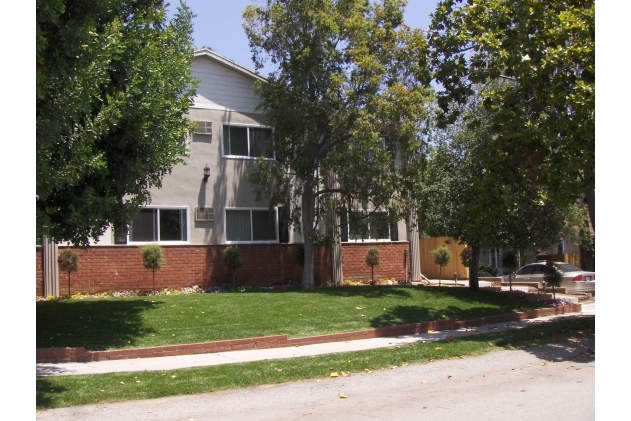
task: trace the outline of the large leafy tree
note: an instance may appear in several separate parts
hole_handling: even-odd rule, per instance
[[[426,233],[433,236],[449,236],[467,244],[472,250],[470,269],[470,289],[478,289],[478,264],[480,250],[484,248],[507,247],[512,249],[531,250],[543,249],[557,242],[560,237],[568,237],[582,227],[586,216],[578,204],[561,205],[551,200],[545,186],[534,187],[526,183],[515,181],[516,177],[506,177],[505,170],[494,165],[498,152],[491,147],[494,135],[492,121],[488,112],[483,108],[477,96],[473,97],[468,105],[460,108],[459,117],[445,129],[434,128],[432,132],[430,154],[422,188],[417,191],[422,205],[420,214],[423,228]]]
[[[71,241],[77,244],[86,244],[103,233],[109,223],[124,228],[142,204],[150,201],[149,187],[161,185],[161,180],[186,154],[185,138],[192,128],[186,116],[196,85],[190,73],[190,64],[193,56],[191,12],[182,2],[173,20],[167,21],[163,0],[37,0],[36,90],[37,113],[36,204],[38,235],[46,235],[56,241]]]
[[[501,169],[516,182],[529,184],[535,191],[545,187],[550,198],[561,205],[575,202],[577,198],[584,199],[588,207],[591,223],[595,230],[595,125],[595,1],[591,0],[444,0],[439,3],[432,19],[429,38],[436,80],[445,88],[439,95],[439,103],[449,121],[454,119],[458,109],[454,104],[465,104],[473,93],[475,84],[485,84],[500,79],[509,82],[483,92],[484,106],[491,116],[494,135],[491,150],[496,151],[494,166]]]
[[[313,244],[318,232],[318,223],[327,211],[360,208],[370,202],[373,209],[387,209],[393,219],[407,212],[405,208],[408,188],[418,179],[418,165],[411,165],[420,158],[420,132],[431,92],[426,61],[426,42],[422,32],[407,27],[403,22],[404,1],[328,0],[268,0],[265,6],[248,6],[244,13],[246,31],[257,70],[267,63],[274,69],[269,75],[267,83],[259,83],[256,90],[262,99],[260,107],[274,128],[273,145],[276,161],[260,161],[257,171],[249,176],[259,195],[269,197],[271,204],[287,205],[290,225],[301,229],[305,239],[305,259],[302,288],[313,288]]]

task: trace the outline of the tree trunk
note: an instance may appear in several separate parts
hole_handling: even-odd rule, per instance
[[[479,290],[478,268],[479,262],[480,249],[479,245],[472,245],[471,247],[472,251],[472,255],[470,265],[469,267],[470,271],[469,282],[470,290],[475,291]]]
[[[314,289],[314,252],[313,227],[315,208],[315,198],[312,189],[311,182],[306,182],[301,201],[302,207],[302,229],[304,237],[304,261],[302,285],[302,289]]]

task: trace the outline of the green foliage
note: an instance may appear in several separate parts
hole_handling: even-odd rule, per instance
[[[431,145],[423,186],[415,191],[422,206],[419,212],[422,226],[431,236],[447,236],[455,238],[471,247],[470,284],[472,289],[476,289],[478,257],[472,256],[483,248],[503,247],[527,250],[544,249],[557,242],[559,237],[571,235],[568,231],[580,232],[585,223],[583,205],[577,204],[561,205],[550,198],[549,188],[543,185],[532,186],[526,178],[516,181],[506,177],[506,172],[492,160],[497,157],[493,144],[494,128],[490,113],[485,109],[478,98],[474,96],[466,105],[459,108],[460,116],[450,125],[444,128],[432,127],[430,139]],[[489,88],[503,84],[491,83]]]
[[[74,250],[67,249],[59,254],[57,261],[59,269],[60,270],[68,273],[68,296],[70,299],[71,293],[71,288],[70,290],[71,280],[71,273],[76,272],[79,268],[79,258],[78,254]]]
[[[377,266],[380,264],[380,252],[378,248],[374,247],[370,247],[367,251],[365,258],[365,261],[367,265],[372,267]]]
[[[519,260],[518,262],[517,254],[513,251],[505,251],[502,256],[501,262],[502,266],[512,273],[520,267]]]
[[[191,11],[182,3],[172,21],[167,21],[164,2],[160,0],[38,0],[36,27],[36,194],[37,236],[45,235],[56,241],[68,241],[85,246],[90,238],[97,239],[112,222],[117,227],[126,227],[141,205],[150,202],[149,188],[161,186],[161,180],[187,153],[185,139],[192,132],[193,124],[186,117],[197,83],[191,76],[190,66],[193,55]]]
[[[365,262],[369,267],[370,265],[372,273],[371,277],[371,280],[374,280],[374,266],[378,266],[380,263],[380,252],[378,248],[374,247],[370,247],[367,251],[366,255],[365,256]]]
[[[444,0],[439,3],[432,17],[429,39],[435,79],[446,88],[437,95],[445,121],[452,122],[460,112],[458,105],[466,104],[471,97],[478,94],[476,85],[486,86],[480,93],[493,130],[488,150],[495,152],[487,158],[509,183],[516,183],[538,191],[544,186],[547,198],[563,206],[584,198],[589,209],[590,219],[594,228],[595,146],[595,4],[594,0],[558,1],[506,0],[482,0],[478,1]],[[502,84],[491,84],[502,79]]]
[[[70,273],[75,272],[79,269],[79,258],[78,254],[74,251],[69,249],[66,249],[60,253],[57,260],[58,264],[59,270],[66,272],[70,275]]]
[[[434,259],[435,264],[439,265],[440,269],[439,270],[439,286],[441,285],[442,275],[442,267],[447,265],[451,259],[451,253],[447,247],[443,246],[438,248],[431,251],[431,253]]]
[[[156,244],[149,244],[141,247],[142,259],[144,267],[148,269],[155,270],[159,270],[166,262],[163,253],[163,248]]]
[[[461,263],[466,267],[469,267],[471,263],[472,259],[472,250],[470,247],[466,247],[460,254],[461,259]]]
[[[303,288],[313,288],[313,233],[328,212],[359,211],[369,202],[373,209],[388,210],[391,218],[410,214],[411,201],[406,192],[419,183],[422,160],[421,134],[427,113],[426,106],[432,95],[426,58],[426,40],[421,30],[412,30],[403,23],[403,1],[325,0],[271,0],[264,6],[249,5],[244,12],[244,25],[257,70],[268,62],[276,69],[270,73],[266,83],[258,83],[256,89],[262,100],[259,109],[266,114],[268,123],[275,128],[272,141],[275,161],[259,160],[257,170],[248,177],[259,199],[266,196],[272,205],[283,204],[289,211],[289,225],[303,233],[305,240],[305,262],[303,274]]]
[[[236,273],[239,268],[243,265],[243,260],[240,251],[236,245],[231,245],[223,250],[222,255],[223,263],[232,273],[233,289],[236,285]]]
[[[498,276],[498,269],[490,265],[482,263],[478,263],[479,270],[478,275],[482,277],[494,277]]]
[[[544,274],[544,280],[548,286],[552,286],[553,289],[554,299],[556,299],[556,295],[555,290],[556,287],[560,287],[563,279],[563,273],[557,268],[555,263],[548,261],[546,265],[548,269]]]
[[[155,271],[160,269],[165,262],[165,259],[163,255],[163,248],[156,244],[148,244],[150,245],[142,246],[141,249],[142,259],[144,267],[152,270],[153,286],[153,294],[156,295],[155,275]]]
[[[242,266],[243,262],[241,254],[237,246],[235,245],[231,245],[223,250],[222,255],[223,262],[226,267],[232,271],[236,270]]]
[[[451,255],[450,250],[443,246],[438,248],[431,251],[431,253],[434,259],[435,264],[436,264],[442,267],[442,266],[446,266],[450,261],[452,256]]]

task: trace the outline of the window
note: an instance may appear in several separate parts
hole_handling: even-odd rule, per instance
[[[390,226],[385,212],[378,212],[365,216],[365,214],[358,212],[352,212],[351,217],[349,230],[350,238],[354,240],[390,240]]]
[[[277,217],[277,210],[275,209],[271,212],[267,209],[225,209],[225,222],[226,242],[277,242],[277,229],[276,225]]]
[[[146,208],[141,210],[131,223],[129,229],[129,242],[186,242],[188,239],[188,208]]]
[[[194,121],[197,125],[195,131],[193,135],[193,142],[212,142],[212,122],[206,121]]]
[[[272,130],[268,128],[258,127],[223,125],[223,156],[234,156],[255,158],[260,157],[273,158],[273,153],[268,144],[272,134]]]

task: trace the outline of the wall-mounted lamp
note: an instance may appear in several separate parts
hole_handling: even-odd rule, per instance
[[[207,182],[210,175],[210,169],[208,165],[206,164],[204,168],[204,176],[203,181],[206,182]]]

